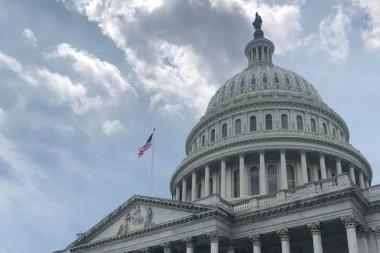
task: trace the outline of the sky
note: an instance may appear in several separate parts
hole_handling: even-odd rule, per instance
[[[42,253],[64,248],[75,239],[76,233],[84,232],[119,205],[135,194],[149,195],[150,152],[138,160],[136,151],[156,127],[153,195],[170,198],[169,183],[171,174],[185,156],[184,147],[186,136],[203,114],[211,97],[223,82],[246,67],[247,63],[242,50],[253,37],[252,21],[256,10],[262,15],[264,35],[275,43],[276,49],[273,61],[277,65],[294,71],[310,81],[320,93],[324,101],[345,119],[350,129],[351,143],[367,157],[374,172],[373,185],[380,183],[379,115],[380,103],[380,0],[284,0],[164,0],[0,0],[0,253]]]

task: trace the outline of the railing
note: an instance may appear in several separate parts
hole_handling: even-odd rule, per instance
[[[303,186],[298,187],[283,191],[279,191],[273,194],[269,195],[255,197],[249,200],[245,203],[235,205],[231,207],[233,212],[238,212],[251,210],[252,211],[258,210],[293,201],[317,195],[342,189],[351,187],[354,185],[347,174],[344,174],[337,176],[315,182],[310,183]]]

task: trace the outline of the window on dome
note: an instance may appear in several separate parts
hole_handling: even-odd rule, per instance
[[[344,135],[342,131],[340,131],[340,135],[341,139],[344,139]]]
[[[254,87],[256,84],[256,78],[254,74],[253,74],[251,78],[251,85]]]
[[[250,119],[250,129],[251,133],[253,131],[257,131],[256,117],[255,116],[251,116]]]
[[[303,118],[301,116],[297,116],[297,129],[299,130],[303,130],[304,126],[303,128]]]
[[[319,168],[318,171],[318,180],[321,180],[322,178],[321,174],[321,170]]]
[[[277,170],[276,166],[272,165],[269,165],[267,170],[268,174],[268,188],[269,194],[273,193],[277,191]]]
[[[263,75],[263,82],[265,85],[268,81],[268,80],[265,72]]]
[[[286,169],[287,171],[287,176],[288,188],[294,188],[295,186],[295,176],[294,167],[290,165],[287,165]]]
[[[205,135],[203,135],[202,138],[202,146],[205,146]]]
[[[213,194],[213,178],[210,177],[209,182],[209,193],[212,194]]]
[[[265,117],[266,121],[266,130],[272,130],[273,128],[272,120],[272,116],[271,114],[267,114]]]
[[[235,122],[235,135],[237,135],[241,134],[241,120],[239,119],[238,118]]]
[[[313,181],[312,178],[312,172],[310,168],[311,167],[307,167],[307,172],[308,182],[312,182]]]
[[[316,132],[316,123],[314,119],[312,119],[310,120],[311,126],[311,130],[312,132]]]
[[[244,78],[243,78],[240,83],[241,90],[242,89],[246,88],[245,87],[245,82]]]
[[[258,47],[259,59],[260,62],[262,60],[261,47]]]
[[[335,140],[336,136],[336,131],[334,127],[333,132],[333,137]]]
[[[193,150],[196,150],[197,148],[197,143],[196,139],[193,143],[193,148],[194,146]]]
[[[227,136],[227,125],[225,122],[222,126],[222,138],[226,138]]]
[[[282,129],[288,129],[288,116],[286,114],[282,114],[281,117],[281,125]]]
[[[323,132],[326,136],[328,132],[327,131],[327,126],[324,122],[322,125],[323,129]]]
[[[234,85],[235,87],[235,82],[232,82],[230,86],[230,92],[233,93],[235,88]]]
[[[203,198],[202,197],[202,186],[203,185],[199,184],[197,186],[197,199]]]
[[[235,170],[233,173],[233,188],[234,192],[233,193],[234,197],[239,197],[240,195],[240,189],[239,174],[239,170]]]
[[[279,84],[279,79],[277,73],[275,73],[274,78],[275,83],[278,84]]]
[[[214,142],[215,140],[215,129],[212,129],[211,132],[211,137],[210,135],[211,142]]]
[[[259,171],[257,167],[252,167],[250,170],[250,185],[251,195],[259,195]]]
[[[287,74],[285,77],[285,81],[288,86],[290,85],[290,80]]]

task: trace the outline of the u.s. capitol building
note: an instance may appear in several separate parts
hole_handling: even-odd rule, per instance
[[[248,61],[247,68],[226,81],[211,99],[205,114],[189,133],[185,147],[187,156],[175,170],[170,181],[171,200],[142,196],[134,196],[114,210],[86,232],[78,235],[77,239],[64,249],[56,252],[97,253],[156,252],[173,253],[223,252],[232,253],[310,253],[380,253],[380,186],[371,186],[372,169],[365,157],[349,143],[350,135],[347,124],[335,111],[325,104],[315,88],[301,76],[293,72],[274,65],[272,61],[275,45],[264,34],[261,28],[261,18],[257,15],[254,24],[255,31],[253,40],[248,43],[244,51]]]

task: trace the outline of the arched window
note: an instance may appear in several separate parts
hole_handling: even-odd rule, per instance
[[[281,117],[281,125],[282,129],[288,129],[288,116],[286,114],[282,114]]]
[[[288,164],[286,168],[287,172],[287,176],[288,188],[294,188],[295,186],[295,174],[293,166],[289,165]]]
[[[253,131],[257,131],[256,117],[255,116],[251,116],[250,119],[250,129],[251,133]]]
[[[235,82],[232,82],[230,86],[230,92],[233,93],[235,88]]]
[[[239,170],[235,170],[233,173],[233,190],[234,188],[233,196],[235,197],[239,197],[240,195],[240,189],[239,174]]]
[[[312,119],[310,120],[311,126],[311,130],[312,132],[316,132],[316,123],[314,119]]]
[[[272,130],[273,128],[272,120],[272,116],[271,114],[267,114],[265,117],[266,121],[266,130]]]
[[[222,126],[222,138],[226,138],[227,136],[227,125],[225,122]]]
[[[274,78],[274,82],[277,84],[279,84],[279,79],[277,74],[275,72]]]
[[[298,115],[297,118],[297,129],[299,130],[303,130],[303,121],[302,117]]]
[[[254,74],[253,74],[251,78],[251,84],[253,88],[255,87],[256,83],[256,78]]]
[[[237,135],[241,134],[241,120],[239,119],[238,118],[235,122],[235,135]]]
[[[268,80],[267,75],[266,77],[266,73],[263,73],[263,83],[266,84],[267,84]]]
[[[268,168],[268,189],[269,193],[273,193],[277,191],[277,168],[273,165],[269,165]]]
[[[202,146],[205,146],[205,135],[203,135],[202,138]]]
[[[240,86],[242,90],[245,88],[245,81],[243,77],[240,83]]]
[[[215,129],[212,129],[211,132],[211,137],[210,135],[211,142],[214,142],[215,140]]]
[[[252,167],[250,170],[250,183],[251,195],[259,195],[259,171],[257,167]]]
[[[327,125],[324,123],[322,124],[323,128],[323,132],[326,136],[327,134]]]
[[[290,87],[290,80],[287,74],[285,77],[285,81],[288,87],[289,89]]]

